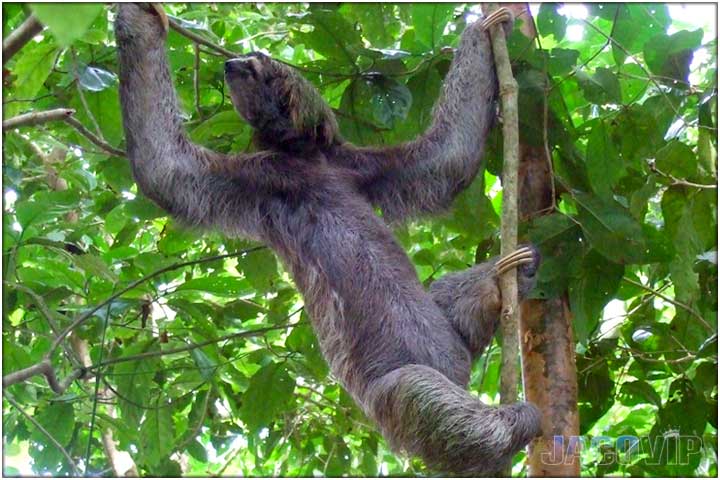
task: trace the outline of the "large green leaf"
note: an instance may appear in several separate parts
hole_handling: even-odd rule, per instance
[[[31,8],[40,21],[48,27],[55,37],[60,45],[64,47],[71,45],[74,41],[82,36],[88,29],[100,12],[104,10],[104,5],[95,3],[32,3]]]
[[[644,48],[644,57],[652,73],[687,83],[690,63],[692,61],[693,51],[700,46],[703,36],[702,29],[692,31],[682,30],[671,35],[663,33],[654,36],[647,41]]]
[[[276,363],[271,363],[261,369],[252,377],[248,388],[242,396],[242,406],[240,412],[240,416],[251,434],[257,434],[259,430],[267,426],[280,413],[288,406],[295,388],[295,382],[289,375],[284,365]]]
[[[646,241],[640,224],[635,220],[627,209],[614,200],[610,199],[604,199],[584,193],[576,192],[573,197],[578,206],[578,218],[585,235],[595,249],[609,260],[619,264],[641,263],[646,256]]]
[[[588,178],[591,182],[596,193],[603,197],[609,198],[616,183],[624,175],[624,168],[623,163],[616,146],[611,137],[605,122],[599,120],[593,128],[588,140],[586,157]]]

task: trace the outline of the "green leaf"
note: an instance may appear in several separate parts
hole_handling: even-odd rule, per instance
[[[297,38],[309,48],[338,64],[347,65],[354,65],[356,60],[356,53],[362,46],[362,40],[359,31],[339,14],[335,11],[323,8],[324,4],[318,4],[319,8],[315,8],[304,14],[289,18],[291,27],[297,29],[293,31],[293,36]],[[304,31],[298,24],[312,25],[313,29],[309,32]]]
[[[124,361],[117,363],[113,371],[117,387],[119,407],[124,420],[131,425],[139,425],[144,411],[142,407],[148,400],[148,393],[151,387],[151,381],[156,369],[160,366],[157,357],[150,357],[137,360]],[[124,350],[122,357],[130,357],[144,353],[159,350],[158,344],[153,340],[133,344]]]
[[[203,143],[208,142],[211,138],[226,135],[230,135],[238,137],[249,138],[250,128],[239,116],[234,110],[227,110],[216,114],[204,121],[190,132],[189,136],[194,142]]]
[[[203,463],[207,463],[208,459],[207,450],[199,441],[194,439],[195,440],[190,441],[185,450],[194,458],[199,461]]]
[[[33,11],[38,18],[53,34],[61,46],[65,47],[70,46],[73,42],[84,34],[93,22],[100,12],[104,10],[104,4],[82,3],[60,3],[56,4],[50,3],[34,3],[30,5]]]
[[[666,174],[669,174],[681,179],[688,179],[693,177],[697,172],[698,163],[696,156],[690,147],[684,143],[677,140],[671,140],[668,144],[658,151],[656,155],[656,164],[660,171]]]
[[[694,50],[700,46],[703,36],[703,29],[692,31],[682,30],[671,35],[663,33],[654,36],[645,43],[644,52],[644,58],[651,72],[655,74],[684,82],[688,80],[689,69]]]
[[[607,303],[614,295],[618,288],[624,272],[624,266],[609,262],[605,258],[591,250],[582,261],[580,271],[576,273],[577,277],[569,284],[569,296],[571,309],[574,317],[573,326],[577,341],[584,343],[597,325],[603,309]]]
[[[452,13],[455,5],[447,3],[414,3],[410,6],[415,34],[415,40],[423,46],[430,50],[434,50],[441,45],[439,43],[446,25],[450,19]]]
[[[396,122],[401,122],[405,119],[410,109],[412,102],[412,96],[409,89],[404,85],[392,79],[387,78],[383,78],[380,82],[376,83],[378,91],[372,96],[370,100],[373,110],[374,117],[379,125],[389,128],[393,128]]]
[[[12,98],[22,100],[26,100],[31,99],[37,95],[50,73],[55,62],[57,52],[56,47],[53,43],[46,42],[37,44],[31,42],[27,45],[19,52],[17,60],[12,70],[15,77],[13,90],[11,90]],[[20,103],[13,104],[11,103],[4,108],[4,118],[8,118],[19,113],[24,104]]]
[[[610,136],[608,129],[604,121],[598,121],[591,132],[588,140],[586,157],[588,178],[591,182],[593,188],[597,194],[603,197],[611,197],[613,188],[624,174],[624,167],[614,142]]]
[[[145,418],[140,427],[139,438],[141,442],[141,457],[143,461],[152,467],[160,464],[174,450],[174,425],[172,419],[170,405],[160,401],[155,401],[145,414]],[[145,402],[149,401],[145,395]]]
[[[238,262],[237,269],[247,280],[254,288],[260,291],[266,291],[271,289],[274,282],[278,280],[278,276],[277,261],[274,253],[268,249],[261,250],[249,253],[238,258]]]
[[[196,348],[191,351],[191,356],[196,364],[200,370],[201,376],[206,380],[211,380],[214,376],[217,365],[214,361],[212,361],[200,348]]]
[[[96,276],[112,282],[116,282],[119,280],[116,274],[110,271],[110,270],[104,261],[98,256],[91,254],[85,254],[81,255],[73,255],[72,258],[74,263],[86,273],[89,277]]]
[[[242,405],[240,411],[240,417],[246,425],[250,433],[254,435],[273,421],[278,414],[285,410],[292,398],[292,394],[296,384],[289,375],[285,366],[277,363],[271,363],[261,369],[251,378],[249,386],[242,396]]]
[[[539,33],[544,36],[553,35],[556,42],[562,41],[565,36],[567,25],[567,21],[566,17],[562,16],[557,13],[558,4],[554,3],[542,3],[537,18],[537,24]]]
[[[666,5],[658,4],[622,3],[617,5],[617,11],[612,32],[613,37],[612,50],[615,61],[618,66],[625,65],[626,52],[633,54],[638,53],[642,50],[642,46],[653,36],[665,32],[671,21]]]
[[[646,243],[641,226],[632,216],[628,210],[613,199],[603,199],[581,192],[576,192],[573,196],[578,206],[578,218],[584,233],[594,248],[609,260],[619,264],[643,263],[646,252]]]
[[[217,296],[234,297],[248,293],[248,283],[239,277],[234,277],[214,275],[210,277],[196,278],[185,282],[176,289],[176,292],[196,290],[212,294]]]
[[[51,402],[44,407],[39,409],[34,416],[35,420],[46,429],[48,433],[61,445],[66,446],[72,438],[75,425],[75,414],[73,404],[68,402]],[[49,443],[47,438],[43,433],[34,428],[31,438],[36,442],[44,445],[47,444],[49,448],[56,448]]]
[[[661,397],[651,385],[644,381],[640,380],[623,383],[621,387],[621,394],[622,394],[628,397],[623,403],[629,406],[633,406],[642,403],[651,403],[661,408],[662,402]]]
[[[595,73],[591,76],[581,70],[576,71],[576,79],[586,99],[591,102],[600,105],[621,103],[622,97],[620,83],[616,75],[608,68],[601,67],[596,69]]]
[[[559,48],[555,48],[550,51],[547,65],[549,74],[553,76],[563,76],[571,72],[573,68],[576,64],[580,53],[578,50]],[[548,4],[543,4],[544,6]]]

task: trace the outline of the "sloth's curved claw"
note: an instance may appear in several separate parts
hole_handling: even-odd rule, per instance
[[[486,17],[482,20],[481,27],[483,30],[487,30],[494,25],[502,24],[507,23],[511,26],[513,25],[515,17],[512,11],[505,7],[501,7],[491,13]]]
[[[157,16],[162,26],[165,33],[169,32],[169,20],[166,13],[164,9],[160,3],[150,2],[140,6],[145,10]]]
[[[495,265],[495,268],[499,276],[513,269],[522,265],[533,263],[535,255],[532,249],[526,247],[522,247],[498,260]]]
[[[169,29],[169,20],[166,13],[164,9],[160,3],[151,3],[151,6],[158,16],[160,20],[164,30],[167,33]]]

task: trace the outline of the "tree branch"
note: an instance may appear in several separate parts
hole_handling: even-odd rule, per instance
[[[85,137],[92,143],[110,154],[121,157],[127,156],[125,152],[114,147],[88,130],[87,128],[74,117],[70,116],[65,118],[65,122],[75,128],[79,133]]]
[[[46,358],[40,362],[24,369],[5,375],[2,380],[2,384],[3,388],[22,382],[36,375],[44,375],[51,389],[57,394],[62,394],[68,387],[75,380],[83,377],[86,371],[82,368],[76,369],[62,382],[58,381],[56,374],[51,364],[50,360]]]
[[[19,115],[3,121],[2,126],[2,132],[6,131],[10,129],[18,128],[28,126],[34,126],[40,124],[56,121],[64,121],[74,115],[75,111],[74,109],[63,108],[53,109],[54,110],[37,111]]]
[[[123,157],[127,154],[123,151],[115,148],[88,130],[83,124],[73,117],[75,110],[66,108],[60,108],[51,110],[39,111],[18,115],[2,122],[2,131],[28,126],[32,126],[55,121],[63,121],[70,125],[92,143],[107,152],[113,155]]]
[[[34,15],[30,15],[20,26],[11,32],[5,40],[3,40],[2,49],[2,65],[4,66],[12,57],[16,53],[36,35],[40,33],[45,28]]]
[[[191,40],[196,43],[207,47],[228,58],[236,58],[239,54],[228,50],[183,27],[175,20],[171,18],[168,18],[170,27],[171,28],[181,35]]]
[[[671,298],[650,287],[635,281],[627,277],[623,277],[623,280],[648,292],[659,298],[668,302],[677,307],[681,308],[689,313],[711,333],[715,333],[715,329],[697,312],[694,309],[687,305]]]
[[[23,410],[21,406],[9,395],[5,392],[3,392],[4,398],[20,413],[33,424],[33,426],[46,436],[50,441],[63,455],[67,460],[73,472],[74,476],[79,476],[79,472],[77,466],[68,452],[42,425],[29,414]]]

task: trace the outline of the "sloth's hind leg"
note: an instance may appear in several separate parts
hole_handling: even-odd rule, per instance
[[[512,456],[540,433],[540,414],[535,406],[525,403],[493,407],[484,404],[436,370],[423,365],[408,365],[392,371],[371,384],[367,393],[370,412],[393,449],[420,456],[430,468],[456,475],[484,476],[498,472]]]

